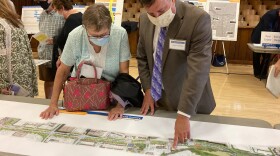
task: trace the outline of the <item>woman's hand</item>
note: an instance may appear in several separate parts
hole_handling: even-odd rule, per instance
[[[56,116],[59,115],[59,110],[57,106],[58,105],[54,106],[56,105],[50,105],[47,109],[40,114],[40,117],[43,119],[52,119],[55,114]]]
[[[53,45],[53,38],[50,38],[46,40],[47,45]]]
[[[56,67],[58,68],[61,64],[61,62],[60,57],[59,57],[56,63]]]
[[[275,64],[275,70],[274,77],[277,77],[280,71],[280,58]]]
[[[11,93],[9,89],[10,88],[5,88],[0,90],[2,91],[0,93],[4,95],[10,95]]]
[[[121,119],[124,113],[124,107],[118,103],[115,107],[111,109],[108,115],[108,120],[112,121],[113,120]]]

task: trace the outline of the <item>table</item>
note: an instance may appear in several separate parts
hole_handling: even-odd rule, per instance
[[[191,121],[199,121],[216,123],[227,124],[245,126],[255,127],[264,128],[273,128],[271,124],[263,120],[257,119],[251,119],[234,117],[230,117],[211,115],[198,114],[191,117]],[[50,103],[50,99],[31,98],[27,97],[12,96],[2,95],[0,93],[0,100],[12,101],[28,103],[33,104],[38,104],[47,105]],[[173,118],[175,119],[177,117],[177,113],[175,112],[170,112],[163,110],[157,110],[154,115],[158,117]],[[140,115],[140,111],[139,108],[130,108],[124,113]],[[60,105],[63,102],[59,101]]]
[[[274,125],[275,130],[276,129],[279,129],[280,131],[280,124],[278,124]]]
[[[260,53],[275,54],[273,55],[280,54],[280,49],[274,48],[266,48],[252,45],[254,44],[252,43],[247,43],[248,46],[250,50],[254,51],[252,52]],[[266,64],[267,60],[269,64],[271,61],[272,60],[273,60],[274,57],[272,57],[272,59],[268,58],[264,60]],[[264,68],[264,66],[261,72],[261,76],[262,75]],[[260,80],[262,79],[260,76]]]
[[[259,53],[263,53],[276,54],[280,54],[280,49],[272,48],[267,48],[255,46],[254,47],[253,43],[247,43],[248,46],[250,50],[252,50],[254,52]]]
[[[213,123],[229,124],[234,125],[238,125],[254,127],[269,129],[272,129],[271,125],[268,123],[264,121],[255,119],[249,119],[230,117],[216,116],[208,115],[204,115],[198,114],[200,115],[196,115],[192,116],[191,120],[194,121],[199,121]],[[22,97],[0,95],[0,100],[22,102],[34,104],[42,104],[44,105],[49,104],[49,100],[41,99],[37,99]],[[175,112],[168,112],[163,110],[160,110],[156,111],[155,116],[169,118],[176,118],[177,113]],[[139,108],[132,108],[128,110],[125,113],[139,114]],[[0,156],[4,155],[13,156],[19,156],[11,153],[8,153],[0,152]],[[172,129],[171,126],[170,129]],[[27,109],[30,110],[32,109]]]

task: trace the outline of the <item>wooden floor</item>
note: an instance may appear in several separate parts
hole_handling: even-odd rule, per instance
[[[212,67],[210,77],[213,90],[217,106],[212,114],[214,115],[236,117],[240,117],[257,119],[261,119],[271,123],[272,126],[276,124],[280,123],[280,99],[276,98],[269,93],[265,87],[265,80],[261,81],[253,76],[252,71],[252,66],[248,65],[237,65],[229,64],[229,73],[231,74],[226,74],[226,67]],[[130,66],[130,74],[135,77],[138,77],[137,63],[135,59],[131,59]],[[39,80],[39,96],[36,98],[44,98],[43,82]]]

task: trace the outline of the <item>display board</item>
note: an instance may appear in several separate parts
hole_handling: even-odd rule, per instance
[[[39,21],[40,15],[43,10],[40,6],[23,6],[22,11],[22,19],[24,26],[24,27],[28,34],[35,34],[39,32]],[[95,4],[103,4],[109,9],[112,14],[112,17],[115,24],[121,26],[122,17],[123,5],[123,0],[96,0]],[[72,7],[82,13],[86,10],[87,6],[81,5],[75,5]]]
[[[240,1],[238,0],[182,0],[185,2],[191,2],[196,6],[202,9],[203,9],[210,14],[211,19],[212,35],[213,40],[232,41],[237,41],[238,25],[238,21],[240,5]]]
[[[112,19],[114,23],[115,24],[119,26],[121,26],[122,19],[123,7],[124,0],[95,0],[95,4],[104,4],[110,11]]]
[[[239,12],[240,4],[238,1],[226,0],[208,0],[207,10],[211,17],[212,32],[212,36],[213,40],[232,41],[237,41],[238,21]]]
[[[23,6],[22,9],[22,14],[21,19],[23,22],[24,27],[28,34],[35,34],[39,32],[39,24],[40,14],[42,13],[43,9],[39,6]],[[81,5],[74,5],[73,8],[82,13],[86,10],[87,6]]]
[[[42,13],[43,9],[39,6],[23,6],[22,9],[22,14],[21,19],[23,23],[25,29],[28,34],[35,34],[39,32],[39,24],[40,14]]]
[[[175,119],[144,116],[142,120],[125,119],[114,121],[108,121],[106,116],[90,115],[82,115],[64,114],[62,113],[51,120],[44,120],[39,117],[40,112],[47,108],[47,106],[4,101],[0,101],[1,105],[0,110],[0,151],[5,152],[28,155],[93,155],[112,155],[116,156],[131,155],[201,155],[279,155],[280,149],[280,131],[272,129],[238,126],[191,121],[191,135],[193,139],[184,144],[179,144],[176,150],[172,149]]]

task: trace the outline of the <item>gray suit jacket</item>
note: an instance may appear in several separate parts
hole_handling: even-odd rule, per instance
[[[163,65],[162,78],[164,89],[168,103],[167,106],[173,110],[179,110],[190,115],[198,113],[209,114],[213,111],[216,105],[211,88],[209,74],[211,62],[211,56],[212,33],[210,16],[203,10],[194,6],[184,3],[179,0],[176,1],[176,14],[172,22],[169,26],[165,42],[162,60]],[[140,18],[140,34],[137,52],[138,68],[142,85],[144,91],[151,88],[151,83],[152,71],[154,63],[153,56],[153,40],[155,27],[149,20],[146,14],[142,14]],[[171,39],[186,40],[186,51],[174,50],[169,49],[169,40]]]

